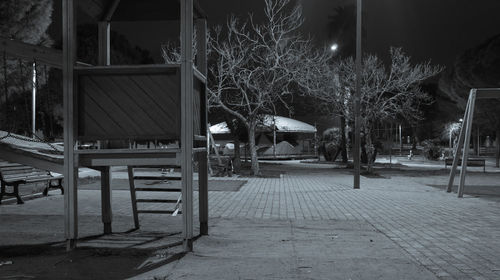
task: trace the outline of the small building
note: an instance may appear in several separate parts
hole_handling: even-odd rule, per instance
[[[315,141],[317,130],[314,126],[301,121],[281,116],[265,115],[257,128],[256,139],[256,143],[258,147],[258,154],[260,158],[265,158],[299,156],[299,157],[315,155]],[[210,127],[210,131],[214,138],[218,150],[225,154],[233,155],[234,151],[234,145],[232,142],[233,138],[230,130],[225,122],[221,122]],[[246,145],[240,147],[242,156],[248,155]]]

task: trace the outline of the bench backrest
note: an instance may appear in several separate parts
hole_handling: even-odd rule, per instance
[[[52,176],[46,171],[27,166],[21,164],[6,162],[0,162],[0,177],[2,181],[7,182],[23,181],[26,182],[43,179],[48,179]]]

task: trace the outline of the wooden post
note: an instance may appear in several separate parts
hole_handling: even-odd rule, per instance
[[[75,140],[74,137],[75,127],[73,111],[75,106],[74,91],[74,80],[73,75],[74,64],[76,60],[76,37],[75,8],[73,0],[63,0],[62,6],[63,20],[62,26],[63,48],[63,67],[62,71],[63,79],[63,103],[64,125],[64,166],[63,170],[65,190],[64,194],[65,218],[65,231],[67,250],[73,249],[76,245],[76,241],[78,234],[77,192],[78,166],[75,167],[76,158],[74,151]]]
[[[474,110],[476,95],[476,91],[475,89],[471,91],[469,105],[469,109],[467,119],[464,119],[466,130],[465,135],[463,152],[462,161],[462,166],[460,175],[460,179],[458,191],[458,197],[461,198],[463,197],[466,172],[467,170],[467,162],[468,158],[469,146],[471,135],[472,126]]]
[[[200,72],[206,76],[207,76],[207,22],[205,18],[200,18],[196,20],[197,34],[197,42],[198,40],[197,49],[197,67]]]
[[[181,129],[181,161],[182,183],[182,204],[183,226],[183,246],[185,251],[192,251],[193,227],[193,181],[192,174],[193,130],[193,54],[192,50],[193,30],[193,0],[181,1],[181,13],[180,17],[181,35]]]
[[[460,157],[460,153],[462,149],[465,136],[465,127],[463,122],[460,132],[459,138],[457,144],[457,149],[455,153],[452,166],[450,172],[449,180],[447,188],[447,192],[451,192],[455,176],[458,163]],[[463,120],[467,120],[470,109],[471,98],[469,97],[465,112]]]
[[[98,64],[102,66],[106,65],[110,65],[110,23],[108,22],[102,22],[102,21],[98,23]]]
[[[102,168],[101,173],[101,209],[103,226],[103,230],[104,234],[108,234],[112,233],[112,209],[111,205],[112,199],[112,191],[111,187],[112,177],[111,168],[108,166]],[[102,21],[98,23],[98,64],[104,66],[110,64],[110,25],[108,21]]]
[[[208,206],[208,163],[208,156],[207,152],[198,153],[198,164],[199,172],[198,170],[199,178],[199,210],[200,232],[201,235],[208,235],[208,216],[209,211]]]
[[[140,227],[137,209],[137,203],[135,186],[134,177],[134,173],[133,168],[132,166],[128,166],[128,171],[129,183],[131,199],[133,213],[134,223],[135,229],[139,229]]]
[[[102,219],[104,230],[104,234],[108,234],[112,233],[112,207],[111,209],[112,193],[111,186],[112,178],[111,167],[107,166],[101,170],[101,205]]]

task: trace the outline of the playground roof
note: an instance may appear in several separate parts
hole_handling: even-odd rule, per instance
[[[80,10],[92,18],[97,21],[111,21],[115,22],[120,21],[159,21],[178,20],[180,13],[180,4],[179,0],[144,0],[140,1],[134,0],[78,0],[77,3]],[[194,14],[195,18],[206,17],[200,6],[198,1],[194,0]]]
[[[276,124],[276,128],[277,132],[296,133],[313,133],[317,132],[316,128],[309,124],[300,121],[285,117],[279,116],[266,115],[263,120],[263,127],[272,127],[274,122]],[[227,126],[226,122],[221,122],[210,127],[210,132],[213,134],[228,134],[231,132]]]

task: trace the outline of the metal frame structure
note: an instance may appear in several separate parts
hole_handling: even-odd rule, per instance
[[[185,252],[192,250],[193,232],[193,161],[199,161],[199,199],[200,235],[208,234],[207,141],[206,65],[206,19],[198,4],[192,0],[171,0],[167,2],[180,7],[181,60],[179,64],[169,65],[110,66],[110,24],[115,13],[125,1],[115,0],[62,0],[62,29],[63,47],[62,51],[49,48],[36,46],[9,39],[0,38],[0,50],[16,57],[34,59],[39,63],[63,69],[64,157],[51,158],[35,157],[28,154],[0,146],[3,157],[8,160],[64,174],[64,186],[66,190],[64,195],[65,233],[68,251],[75,247],[78,236],[78,207],[77,190],[78,168],[82,166],[92,168],[101,172],[102,221],[104,225],[104,233],[112,233],[111,184],[111,166],[121,165],[144,166],[174,165],[181,167],[182,186],[183,243]],[[80,73],[94,73],[105,71],[123,74],[142,74],[149,69],[163,69],[171,67],[180,73],[180,104],[176,104],[180,111],[180,125],[179,138],[180,148],[143,150],[123,149],[79,150],[77,145],[81,132],[79,119],[83,118],[80,94],[81,84]],[[76,13],[78,6],[98,16],[98,65],[94,66],[77,62],[76,51]],[[127,10],[121,18],[128,16],[135,17],[131,20],[157,20],[161,14],[156,10],[150,13],[157,18],[149,18],[149,13],[137,19],[137,12]],[[198,30],[198,56],[195,63],[192,45],[195,23]],[[144,5],[145,9],[156,3],[166,4],[164,2],[150,0],[138,2],[126,2],[132,7]],[[193,106],[194,99],[195,83],[199,88],[198,107]],[[195,133],[195,116],[199,117],[198,122],[200,134]]]
[[[472,129],[474,111],[475,107],[475,103],[477,99],[487,99],[500,98],[500,88],[482,88],[478,89],[471,89],[468,100],[463,119],[464,124],[461,129],[457,145],[457,149],[454,157],[447,188],[447,192],[451,192],[461,152],[462,154],[462,159],[459,185],[457,193],[459,198],[462,198],[464,193],[467,168],[467,164],[469,152],[469,147]]]

